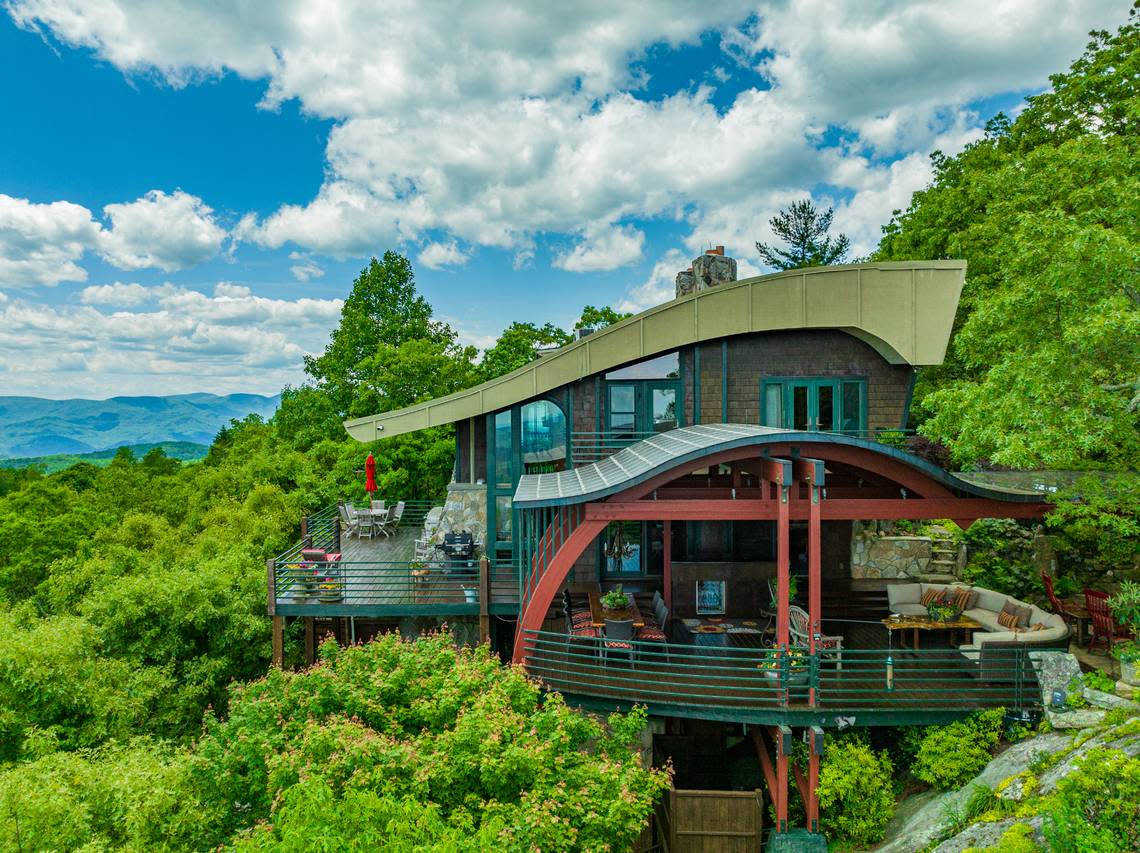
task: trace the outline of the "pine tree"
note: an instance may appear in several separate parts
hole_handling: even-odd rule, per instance
[[[756,248],[767,265],[783,270],[841,263],[846,257],[850,244],[849,238],[842,234],[833,238],[827,235],[832,223],[833,208],[820,212],[809,198],[796,202],[769,220],[774,233],[788,244],[787,250],[756,241]]]

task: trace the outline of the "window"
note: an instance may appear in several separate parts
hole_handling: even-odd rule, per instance
[[[496,542],[510,542],[512,538],[512,498],[508,496],[496,496],[495,501],[495,536]]]
[[[548,400],[540,400],[522,406],[520,418],[521,428],[521,446],[523,473],[548,473],[565,469],[566,456],[566,418],[558,406]]]
[[[611,522],[599,537],[598,544],[600,555],[601,576],[605,578],[638,577],[646,575],[662,576],[664,568],[664,522]]]
[[[637,430],[637,386],[633,384],[621,384],[608,386],[608,408],[610,432],[617,437],[631,437]]]
[[[680,383],[675,380],[643,380],[637,381],[609,382],[607,386],[607,419],[609,435],[613,438],[637,439],[652,433],[664,432],[677,428],[681,423],[679,415],[680,403]]]
[[[634,364],[608,372],[605,376],[606,380],[674,379],[679,377],[679,352],[665,354]]]
[[[843,432],[850,434],[860,434],[866,430],[866,380],[851,378],[781,378],[761,380],[761,421],[763,425],[799,431]]]
[[[512,440],[512,414],[510,410],[506,410],[494,415],[494,482],[496,486],[508,488],[513,485],[511,466],[513,453]]]

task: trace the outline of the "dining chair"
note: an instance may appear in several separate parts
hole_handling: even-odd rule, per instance
[[[1085,588],[1084,592],[1087,608],[1092,626],[1091,634],[1088,647],[1090,651],[1098,644],[1103,643],[1107,653],[1111,654],[1116,642],[1130,640],[1131,635],[1126,628],[1116,623],[1109,603],[1110,596],[1106,593]]]
[[[618,620],[604,619],[604,633],[602,645],[602,654],[603,664],[607,661],[609,650],[628,652],[632,664],[635,651],[633,642],[634,628],[632,619]]]
[[[370,501],[372,511],[383,511],[386,507],[385,500],[379,499],[375,499]]]

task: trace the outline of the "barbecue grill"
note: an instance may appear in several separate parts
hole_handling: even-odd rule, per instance
[[[467,568],[473,566],[474,548],[474,535],[466,530],[458,533],[445,533],[442,549],[449,558],[451,569]]]

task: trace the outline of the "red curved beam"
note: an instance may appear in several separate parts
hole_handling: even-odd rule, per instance
[[[572,567],[585,550],[603,530],[608,522],[585,519],[577,526],[560,547],[535,587],[519,620],[513,654],[513,663],[523,663],[525,657],[524,632],[528,630],[540,630],[553,599]]]

